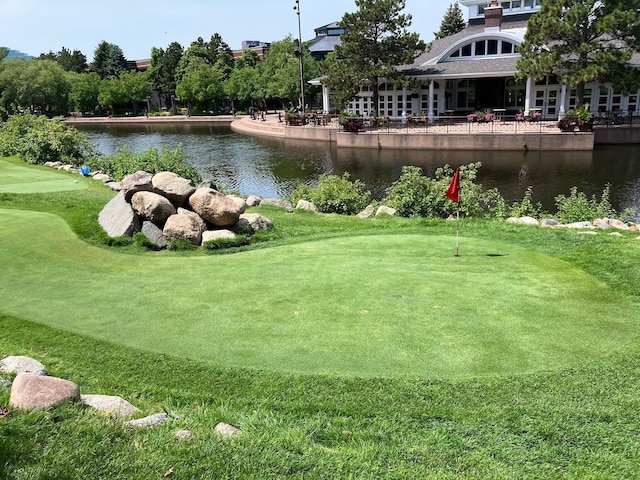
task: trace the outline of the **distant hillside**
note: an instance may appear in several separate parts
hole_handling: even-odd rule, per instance
[[[25,59],[29,60],[33,58],[33,57],[17,50],[12,50],[10,49],[6,59],[19,58]]]

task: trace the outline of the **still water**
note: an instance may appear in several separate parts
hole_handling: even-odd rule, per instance
[[[313,186],[322,174],[342,174],[347,171],[353,179],[361,179],[376,198],[382,198],[387,188],[398,179],[403,165],[419,166],[427,176],[440,166],[448,164],[454,167],[472,162],[483,162],[477,181],[489,188],[496,187],[508,201],[521,200],[528,187],[533,187],[533,201],[542,203],[545,209],[555,211],[554,198],[561,193],[568,196],[572,185],[589,196],[601,193],[606,184],[611,184],[611,202],[618,211],[632,206],[640,208],[640,146],[599,147],[593,152],[541,152],[423,151],[348,149],[339,149],[327,143],[255,137],[236,134],[228,128],[197,125],[99,125],[78,127],[88,134],[103,154],[114,154],[117,148],[126,146],[134,151],[143,151],[153,147],[160,149],[164,146],[172,148],[182,145],[191,162],[201,173],[203,177],[246,195],[253,194],[263,197],[287,197],[301,182]]]

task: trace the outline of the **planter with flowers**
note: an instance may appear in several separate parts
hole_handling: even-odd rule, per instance
[[[573,110],[569,110],[563,118],[558,121],[557,125],[560,130],[564,132],[573,132],[578,124],[578,118],[576,112]]]
[[[593,123],[594,115],[590,110],[590,106],[588,103],[579,107],[576,112],[577,120],[578,127],[580,131],[584,132],[593,131]]]
[[[495,114],[490,112],[482,111],[477,111],[466,116],[469,122],[473,122],[484,123],[491,122],[495,120]]]

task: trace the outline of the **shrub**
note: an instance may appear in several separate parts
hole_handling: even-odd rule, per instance
[[[347,172],[341,176],[333,175],[322,175],[319,180],[317,187],[313,188],[306,185],[300,185],[292,195],[292,201],[295,205],[299,199],[307,200],[315,204],[319,211],[323,213],[335,213],[347,215],[357,214],[365,208],[371,201],[371,194],[360,180],[351,181]]]
[[[617,216],[617,212],[613,208],[609,200],[610,188],[608,184],[603,190],[599,201],[594,194],[590,200],[583,192],[579,192],[575,186],[571,188],[569,197],[562,195],[555,196],[555,202],[557,209],[557,219],[563,223],[569,223],[581,221],[592,221],[598,218],[613,217]]]
[[[434,178],[423,177],[421,168],[410,166],[404,166],[400,177],[387,191],[387,196],[382,202],[396,209],[398,215],[408,217],[445,218],[456,213],[458,206],[447,198],[445,194],[451,183],[454,171],[448,164],[434,171]],[[497,203],[496,197],[497,191],[485,191],[483,187],[474,183],[477,176],[477,171],[481,166],[481,162],[460,166],[460,187],[462,193],[460,197],[460,213],[465,216],[481,216]]]
[[[190,180],[196,185],[201,182],[201,177],[195,167],[187,164],[188,158],[180,144],[174,151],[165,145],[160,154],[156,148],[151,148],[141,153],[134,152],[127,147],[117,149],[116,155],[106,156],[97,156],[90,159],[85,163],[93,170],[100,170],[111,176],[117,181],[140,170],[153,174],[163,171],[170,171]]]
[[[58,120],[50,120],[43,116],[26,114],[11,116],[8,121],[0,126],[0,156],[6,156],[17,155],[29,163],[40,164],[51,161],[59,161],[76,165],[80,165],[90,156],[95,154],[94,148],[90,143],[87,135],[80,132],[75,128],[65,124]]]
[[[521,201],[515,201],[510,205],[498,194],[499,198],[496,198],[496,203],[491,210],[490,214],[491,218],[504,219],[511,217],[518,217],[529,216],[535,218],[539,218],[547,214],[540,203],[533,203],[532,198],[532,187],[528,187]]]

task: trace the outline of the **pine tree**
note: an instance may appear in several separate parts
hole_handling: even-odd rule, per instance
[[[635,35],[639,30],[640,20],[637,12],[638,0],[543,0],[541,10],[530,19],[524,41],[520,47],[521,59],[517,62],[518,77],[523,78],[530,76],[536,79],[540,79],[547,75],[556,75],[565,83],[576,88],[576,107],[583,105],[585,84],[596,80],[611,81],[625,90],[631,87],[630,81],[635,78],[634,86],[637,91],[637,69],[630,75],[631,69],[627,62],[631,59],[637,40]]]
[[[434,33],[436,39],[441,39],[450,36],[463,30],[466,25],[463,15],[458,3],[452,3],[448,8],[442,20],[439,31]]]

